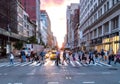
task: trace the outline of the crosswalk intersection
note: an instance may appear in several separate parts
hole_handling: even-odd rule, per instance
[[[45,67],[49,66],[53,67],[51,66],[56,66],[55,61],[52,61],[48,60],[43,64],[44,63],[32,62],[26,62],[22,63],[20,62],[16,62],[13,64],[8,63],[10,62],[0,63],[0,68],[3,67],[12,67],[10,66],[14,67],[21,66],[22,67],[27,66],[31,67],[32,66],[45,66]],[[70,63],[63,62],[65,63],[63,65],[61,64],[58,65],[60,66],[67,66],[65,67],[70,66],[75,67],[78,66],[76,67],[80,66],[78,67],[87,66],[98,66],[102,67],[105,66],[110,67],[112,66],[102,62],[93,64],[92,63],[90,64],[83,64],[78,61],[70,61]]]

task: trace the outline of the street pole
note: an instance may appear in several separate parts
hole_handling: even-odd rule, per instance
[[[11,51],[10,39],[11,31],[9,25],[8,26],[8,32],[9,32],[7,45],[7,53],[10,53]]]

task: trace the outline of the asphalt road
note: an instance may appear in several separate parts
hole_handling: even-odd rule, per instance
[[[35,63],[21,63],[23,64],[17,63],[13,65],[10,65],[6,63],[7,64],[1,65],[0,66],[0,84],[120,84],[120,67],[111,67],[104,65],[101,64],[93,65],[92,64],[88,66],[79,65],[77,62],[72,64],[73,63],[57,66],[54,63],[54,61],[46,60],[48,61],[44,64],[38,64],[38,65]]]

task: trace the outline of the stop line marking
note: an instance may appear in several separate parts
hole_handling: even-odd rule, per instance
[[[24,84],[22,83],[7,83],[10,84]]]
[[[87,82],[83,82],[83,84],[94,84],[96,82],[92,81],[85,81]]]
[[[48,82],[48,84],[59,84],[59,82]]]

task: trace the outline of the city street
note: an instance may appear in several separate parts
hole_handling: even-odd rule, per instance
[[[52,61],[48,59],[44,64],[37,63],[35,62],[33,63],[29,62],[23,63],[17,62],[13,65],[10,65],[10,64],[6,62],[7,63],[0,63],[0,84],[120,84],[120,80],[119,75],[120,69],[119,67],[111,66],[108,65],[103,63],[99,63],[87,65],[82,65],[80,62],[76,61],[75,62],[71,61],[70,64],[64,63],[64,65],[55,66],[55,61]]]

